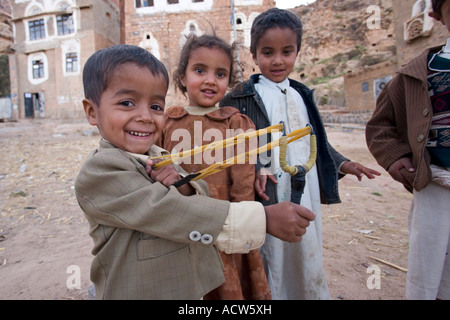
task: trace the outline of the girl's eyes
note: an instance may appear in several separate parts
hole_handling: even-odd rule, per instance
[[[198,74],[205,74],[207,72],[205,68],[197,67],[196,69],[195,67],[195,72]],[[224,72],[220,71],[219,70],[216,74],[217,77],[222,78],[226,77],[228,75]]]
[[[204,72],[204,69],[199,67],[195,69],[195,72],[201,74]]]

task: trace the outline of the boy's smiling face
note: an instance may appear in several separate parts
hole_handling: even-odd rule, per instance
[[[272,81],[277,83],[281,82],[287,78],[293,70],[297,56],[297,36],[293,30],[289,28],[274,27],[267,30],[258,41],[256,48],[256,53],[253,57],[255,64],[258,65],[261,72],[264,76]]]
[[[163,76],[153,75],[149,69],[132,63],[124,63],[116,68],[113,75],[109,81],[107,89],[102,93],[99,105],[95,105],[91,100],[84,100],[83,103],[87,119],[91,125],[97,126],[103,138],[122,150],[141,154],[146,153],[155,142],[159,139],[165,123],[164,118],[165,99],[168,87]]]

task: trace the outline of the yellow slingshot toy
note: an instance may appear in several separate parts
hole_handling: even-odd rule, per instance
[[[276,147],[280,146],[280,164],[282,169],[291,175],[292,191],[291,201],[299,204],[304,187],[306,174],[313,166],[315,162],[317,153],[316,138],[311,126],[296,130],[288,134],[285,133],[285,124],[281,123],[262,129],[250,132],[243,133],[227,139],[214,142],[194,149],[157,157],[147,157],[143,155],[131,154],[145,161],[150,160],[163,159],[152,167],[156,169],[160,168],[166,165],[172,164],[194,155],[219,148],[224,148],[232,146],[258,136],[270,133],[282,132],[283,136],[279,139],[275,140],[253,150],[243,153],[220,162],[214,163],[208,167],[195,173],[189,174],[172,185],[178,187],[190,181],[195,181],[206,177],[238,163],[244,163],[254,156],[261,153],[266,152]],[[302,165],[289,166],[286,160],[287,145],[307,135],[310,135],[311,145],[310,156],[308,162]]]
[[[291,202],[298,204],[300,204],[306,182],[306,175],[314,165],[316,160],[317,154],[317,148],[316,137],[311,127],[309,126],[306,128],[310,128],[310,155],[308,160],[306,164],[290,166],[287,162],[286,158],[287,150],[287,145],[289,142],[285,133],[280,139],[280,166],[283,170],[291,175]]]

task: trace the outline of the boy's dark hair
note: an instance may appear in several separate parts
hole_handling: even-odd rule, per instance
[[[303,27],[302,23],[298,17],[293,13],[287,10],[283,10],[278,8],[272,8],[262,13],[256,17],[252,25],[251,32],[251,41],[250,50],[253,56],[256,56],[256,50],[258,43],[260,39],[268,29],[279,27],[283,29],[288,28],[292,29],[297,35],[297,53],[300,51],[302,39],[303,31]]]
[[[173,78],[176,87],[184,94],[185,94],[187,90],[185,86],[181,82],[181,77],[185,75],[190,56],[193,51],[197,49],[202,47],[218,49],[222,50],[230,59],[230,64],[229,87],[233,87],[236,82],[236,75],[234,57],[234,51],[236,47],[236,44],[230,45],[220,38],[214,35],[208,35],[196,36],[195,34],[191,34],[188,38],[181,51],[180,56],[179,62],[177,68],[174,73]]]
[[[148,51],[137,46],[131,45],[125,45],[121,44],[102,49],[94,53],[87,61],[83,70],[83,82],[85,98],[93,101],[98,107],[102,93],[106,90],[116,68],[125,63],[134,63],[139,66],[148,68],[154,76],[162,76],[166,81],[169,86],[169,78],[168,73],[164,65]]]
[[[440,16],[442,16],[442,12],[441,12],[442,7],[446,0],[432,0],[432,6],[433,12],[439,15]]]

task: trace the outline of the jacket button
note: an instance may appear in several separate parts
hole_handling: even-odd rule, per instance
[[[419,135],[417,141],[420,143],[424,141],[425,137],[424,135]]]
[[[208,245],[212,243],[213,242],[213,238],[212,236],[208,234],[205,234],[201,236],[201,240],[200,240],[203,244]]]
[[[429,110],[428,109],[424,109],[423,112],[424,117],[427,117],[429,114]]]
[[[190,240],[195,241],[199,241],[201,239],[201,235],[200,232],[196,231],[192,231],[189,235]]]

